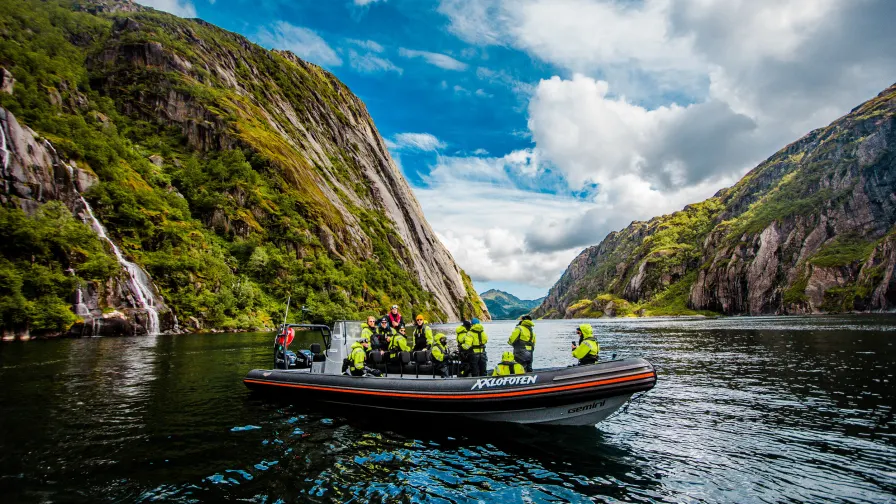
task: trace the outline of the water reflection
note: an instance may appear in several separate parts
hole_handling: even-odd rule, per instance
[[[273,403],[250,396],[240,381],[249,369],[271,365],[271,334],[246,334],[27,342],[0,346],[0,404],[0,501],[10,502],[43,500],[213,502],[222,500],[326,502],[471,502],[714,501],[725,502],[888,501],[896,494],[896,423],[893,418],[896,327],[891,317],[797,317],[781,318],[593,320],[603,351],[649,358],[660,371],[659,385],[621,414],[593,428],[558,429],[442,422],[429,418],[347,414],[319,409],[318,405]],[[570,364],[569,345],[579,321],[538,321],[536,360],[541,367]],[[492,364],[499,357],[514,322],[486,323]]]

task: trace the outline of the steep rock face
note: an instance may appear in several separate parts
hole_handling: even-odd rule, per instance
[[[201,151],[246,147],[266,154],[273,150],[246,123],[276,135],[280,156],[272,156],[297,187],[307,192],[309,201],[327,216],[316,232],[331,253],[348,258],[370,258],[370,238],[344,200],[384,213],[392,222],[401,242],[395,246],[405,267],[414,273],[423,288],[435,296],[439,306],[451,320],[459,318],[465,304],[473,303],[484,310],[482,301],[469,298],[458,266],[425,220],[420,206],[393,160],[366,110],[366,106],[330,73],[285,51],[267,52],[240,36],[220,30],[204,22],[149,19],[137,15],[117,19],[104,49],[89,60],[87,68],[99,74],[92,83],[114,96],[136,78],[161,82],[157,93],[151,90],[128,94],[121,100],[127,113],[163,121],[179,128],[192,147]],[[260,58],[285,68],[292,88],[271,85],[270,76],[244,63]],[[182,79],[204,82],[222,93],[209,99],[176,89]],[[153,40],[151,30],[159,28],[191,44],[189,53],[180,55],[177,48]],[[219,108],[243,120],[239,123],[215,111]],[[350,174],[339,173],[341,163],[349,166]],[[361,191],[352,182],[363,181]]]
[[[570,306],[603,293],[621,296],[647,311],[690,313],[694,310],[731,314],[807,313],[893,309],[893,233],[896,216],[896,85],[826,127],[812,132],[773,155],[734,186],[720,191],[711,199],[645,223],[636,222],[620,232],[610,234],[600,245],[586,249],[576,258],[535,313],[542,316],[564,316]]]
[[[20,126],[14,115],[0,107],[0,150],[2,154],[0,181],[2,188],[0,203],[17,207],[32,215],[45,203],[55,200],[61,201],[72,213],[85,222],[90,222],[91,217],[88,205],[81,194],[97,182],[96,175],[63,160],[49,141],[42,140],[29,128]],[[73,310],[82,320],[70,329],[70,334],[96,336],[145,334],[150,326],[148,310],[139,302],[140,296],[127,271],[122,270],[103,283],[92,281],[86,282],[73,293]],[[157,331],[170,331],[176,328],[176,319],[153,288],[152,297],[153,308],[160,316]],[[27,331],[23,331],[18,337],[28,336]]]
[[[83,216],[72,193],[32,194],[51,189],[49,172],[67,164],[75,167],[74,173],[96,175],[83,196],[124,255],[152,275],[161,298],[192,327],[248,329],[269,327],[280,318],[287,295],[308,309],[295,313],[311,320],[326,321],[378,312],[394,302],[406,313],[424,312],[430,320],[448,320],[473,315],[488,319],[487,309],[425,220],[420,207],[389,153],[363,103],[330,73],[287,52],[265,50],[242,37],[197,20],[185,20],[122,0],[13,0],[0,6],[0,15],[10,20],[6,34],[14,42],[0,47],[5,89],[12,89],[12,95],[0,95],[0,102],[59,151],[57,158],[29,163],[31,173],[10,179],[3,202],[33,211],[47,198],[63,201],[76,215]]]

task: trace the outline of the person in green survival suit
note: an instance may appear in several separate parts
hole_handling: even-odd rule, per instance
[[[468,332],[468,340],[472,353],[470,361],[471,376],[487,376],[487,364],[488,360],[485,350],[488,338],[478,318],[471,318],[471,326]]]
[[[458,358],[461,364],[459,371],[459,376],[471,376],[470,364],[472,352],[472,343],[469,332],[472,325],[470,321],[464,320],[455,330],[456,334],[458,354]]]
[[[406,335],[406,330],[404,326],[400,326],[397,333],[391,339],[389,346],[389,359],[393,362],[400,363],[399,356],[400,352],[410,352],[410,348],[407,342]]]
[[[373,350],[387,351],[389,347],[389,343],[391,339],[395,334],[395,332],[389,325],[389,320],[386,316],[380,319],[380,323],[377,328],[371,339],[371,345]]]
[[[516,361],[515,358],[514,353],[510,351],[507,351],[502,353],[502,360],[493,370],[492,376],[501,376],[523,374],[526,372],[523,366]]]
[[[514,349],[513,353],[517,362],[523,365],[526,372],[531,372],[536,338],[534,328],[534,324],[529,315],[524,315],[519,323],[512,332],[508,342]]]
[[[434,368],[434,374],[440,375],[443,378],[447,378],[447,366],[445,361],[448,356],[447,343],[447,338],[445,334],[437,333],[433,339],[433,343],[431,351],[432,360]]]
[[[598,362],[600,348],[598,343],[593,336],[593,330],[591,324],[582,324],[575,330],[579,337],[579,344],[572,343],[572,353],[573,357],[579,359],[579,365],[583,365],[594,364]]]

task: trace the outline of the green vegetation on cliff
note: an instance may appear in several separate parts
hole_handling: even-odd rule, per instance
[[[280,316],[287,295],[310,309],[310,319],[323,322],[378,312],[395,301],[406,313],[424,311],[439,320],[446,315],[408,267],[409,253],[382,206],[372,199],[370,184],[360,170],[361,144],[325,144],[328,160],[312,161],[313,144],[350,120],[374,128],[356,98],[330,74],[287,53],[267,51],[234,34],[203,23],[141,8],[135,13],[89,13],[73,0],[11,0],[0,3],[0,64],[16,78],[14,94],[0,93],[0,105],[53,144],[62,156],[100,179],[84,194],[125,255],[146,268],[168,304],[182,321],[194,316],[206,327],[245,329],[272,325]],[[3,210],[0,232],[5,237],[21,229],[46,229],[50,222],[63,222],[68,234],[56,236],[34,231],[18,250],[4,250],[0,306],[23,308],[3,311],[3,326],[27,324],[34,330],[62,329],[76,320],[68,307],[72,286],[82,280],[106,281],[118,271],[100,243],[62,207],[46,205],[33,219],[16,210]],[[47,251],[31,262],[26,247]],[[232,74],[216,66],[239,61]],[[30,280],[36,267],[42,273],[39,287]],[[474,291],[465,302],[479,307]],[[67,267],[75,270],[75,276],[64,276]],[[323,190],[338,196],[335,203]],[[235,74],[239,84],[227,81]],[[40,305],[40,315],[30,307]]]

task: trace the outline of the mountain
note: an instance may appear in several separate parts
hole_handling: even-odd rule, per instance
[[[480,298],[484,301],[492,318],[497,319],[516,319],[523,315],[528,313],[534,308],[540,305],[544,298],[533,300],[521,300],[511,294],[496,289],[492,289],[480,294]]]
[[[534,314],[543,317],[563,318],[634,314],[659,315],[706,313],[739,314],[784,314],[887,310],[896,306],[896,233],[896,84],[827,126],[812,132],[773,155],[730,188],[724,189],[708,200],[688,206],[681,211],[632,224],[620,231],[611,233],[597,246],[588,247],[575,258]]]
[[[432,231],[407,183],[396,166],[363,103],[330,73],[285,51],[270,51],[200,20],[188,20],[119,0],[11,0],[0,3],[0,103],[2,170],[0,221],[0,324],[6,334],[77,332],[144,332],[150,326],[169,331],[181,324],[194,328],[248,329],[271,327],[282,318],[285,299],[306,307],[305,318],[320,322],[380,313],[395,302],[406,314],[424,312],[432,321],[489,316],[470,281]]]

